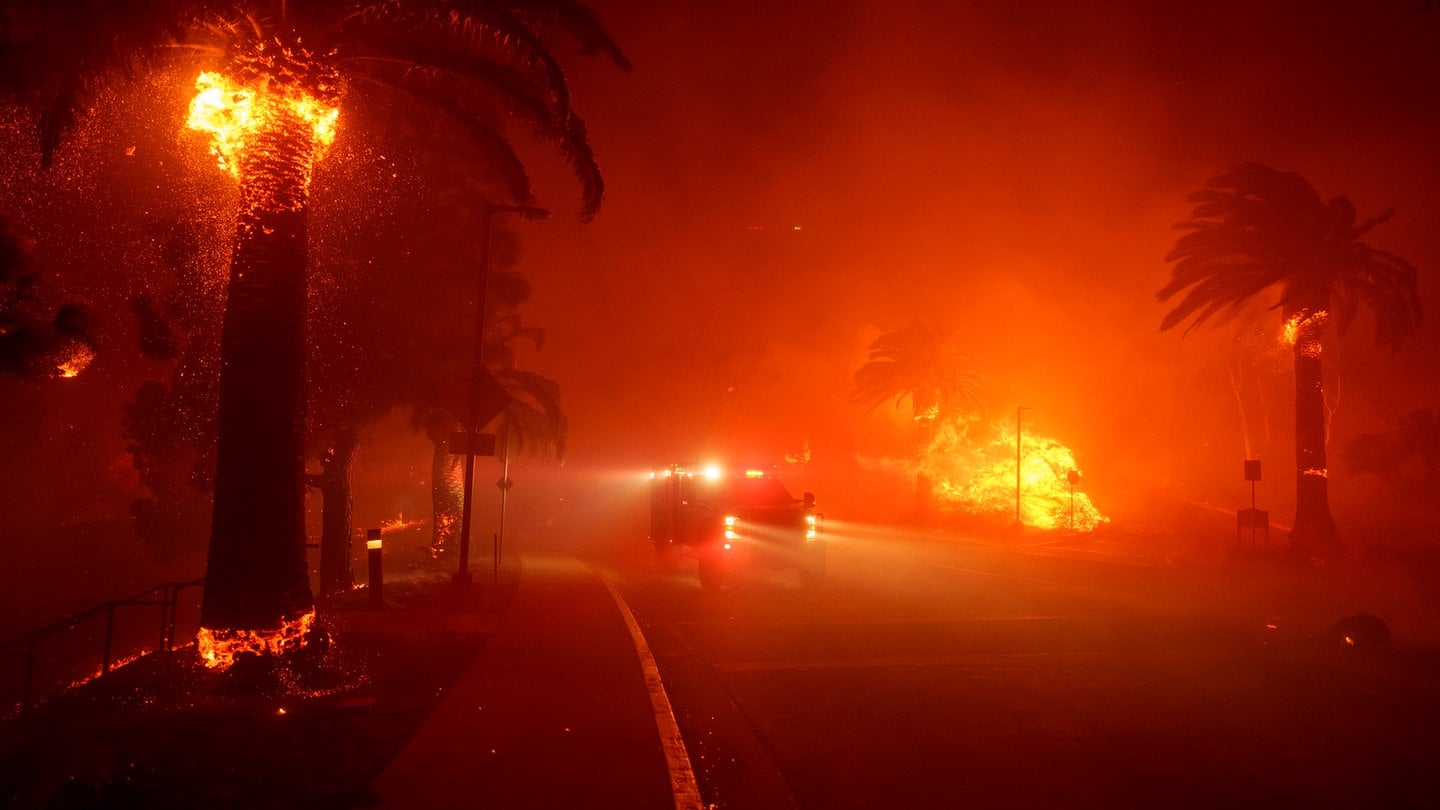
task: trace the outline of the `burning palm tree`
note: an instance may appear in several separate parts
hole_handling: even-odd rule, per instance
[[[503,132],[514,121],[557,148],[580,181],[582,219],[595,214],[604,188],[582,123],[572,110],[565,77],[549,45],[557,35],[569,36],[586,53],[603,53],[625,70],[627,61],[588,9],[569,0],[390,0],[386,2],[253,0],[151,0],[141,3],[97,3],[86,0],[5,1],[0,60],[11,91],[39,112],[42,160],[47,163],[98,88],[140,65],[190,71],[197,90],[189,112],[188,126],[209,133],[215,159],[239,183],[240,205],[223,326],[215,499],[202,616],[201,646],[208,663],[224,666],[240,650],[275,654],[301,645],[315,615],[306,562],[304,522],[304,455],[308,191],[311,177],[343,122],[342,103],[349,94],[405,94],[467,126],[483,156],[496,168],[514,202],[529,202],[531,192],[523,167]]]
[[[1188,196],[1197,205],[1180,228],[1190,232],[1180,237],[1165,261],[1174,263],[1169,282],[1156,293],[1162,303],[1185,293],[1160,323],[1162,332],[1190,320],[1189,330],[1259,294],[1273,291],[1282,322],[1282,336],[1293,352],[1296,419],[1297,502],[1292,540],[1304,546],[1324,545],[1339,536],[1328,504],[1325,403],[1323,390],[1322,337],[1331,322],[1344,335],[1363,303],[1375,314],[1377,343],[1395,351],[1422,320],[1416,269],[1398,255],[1372,248],[1361,241],[1373,227],[1393,217],[1393,209],[1357,225],[1355,207],[1344,196],[1325,200],[1299,175],[1256,164],[1246,164],[1208,182],[1207,187]]]
[[[869,360],[854,375],[855,387],[850,396],[851,402],[870,410],[887,401],[894,401],[897,406],[908,397],[917,431],[917,453],[923,453],[932,441],[937,420],[953,418],[978,407],[982,399],[981,378],[973,365],[958,349],[953,339],[954,332],[943,332],[915,321],[908,326],[883,334],[871,343],[868,350]],[[922,514],[931,509],[931,484],[923,472],[917,472],[917,505]]]

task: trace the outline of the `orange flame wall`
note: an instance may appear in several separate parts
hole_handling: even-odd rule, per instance
[[[995,438],[983,443],[969,436],[972,424],[956,423],[937,425],[934,439],[921,455],[918,471],[930,478],[938,507],[943,511],[1002,517],[1015,515],[1016,500],[1015,432],[1002,422],[990,426]],[[1071,470],[1080,471],[1071,451],[1059,442],[1039,434],[1022,430],[1020,493],[1020,514],[1023,525],[1045,529],[1092,531],[1108,522],[1077,484],[1073,492],[1066,476]]]

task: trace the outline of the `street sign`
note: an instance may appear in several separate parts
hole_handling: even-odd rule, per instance
[[[457,455],[494,456],[496,447],[496,435],[487,433],[470,433],[463,431],[455,431],[450,434],[448,442],[448,453]]]
[[[505,410],[511,401],[510,395],[488,370],[481,366],[476,373],[471,394],[475,418],[472,427],[477,428],[484,426]],[[484,455],[494,455],[492,450]]]

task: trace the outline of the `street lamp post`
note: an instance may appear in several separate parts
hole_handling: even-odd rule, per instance
[[[1022,429],[1022,411],[1032,409],[1025,406],[1016,406],[1016,474],[1015,497],[1015,523],[1018,527],[1021,523],[1021,483],[1022,445],[1021,441]]]
[[[472,580],[469,568],[470,526],[471,521],[475,450],[474,438],[480,427],[479,422],[480,399],[478,394],[484,369],[484,344],[492,218],[497,213],[515,213],[527,219],[543,219],[549,215],[548,210],[524,205],[508,206],[485,203],[483,207],[480,252],[480,279],[477,306],[469,413],[465,426],[468,432],[464,464],[459,566],[451,581],[457,585],[470,585]]]

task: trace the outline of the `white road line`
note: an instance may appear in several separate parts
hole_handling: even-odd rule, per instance
[[[641,665],[657,728],[665,755],[675,806],[679,810],[703,810],[704,806],[701,799],[691,763],[655,660],[632,612],[618,590],[605,574],[592,566],[592,570],[610,592],[628,628]]]

